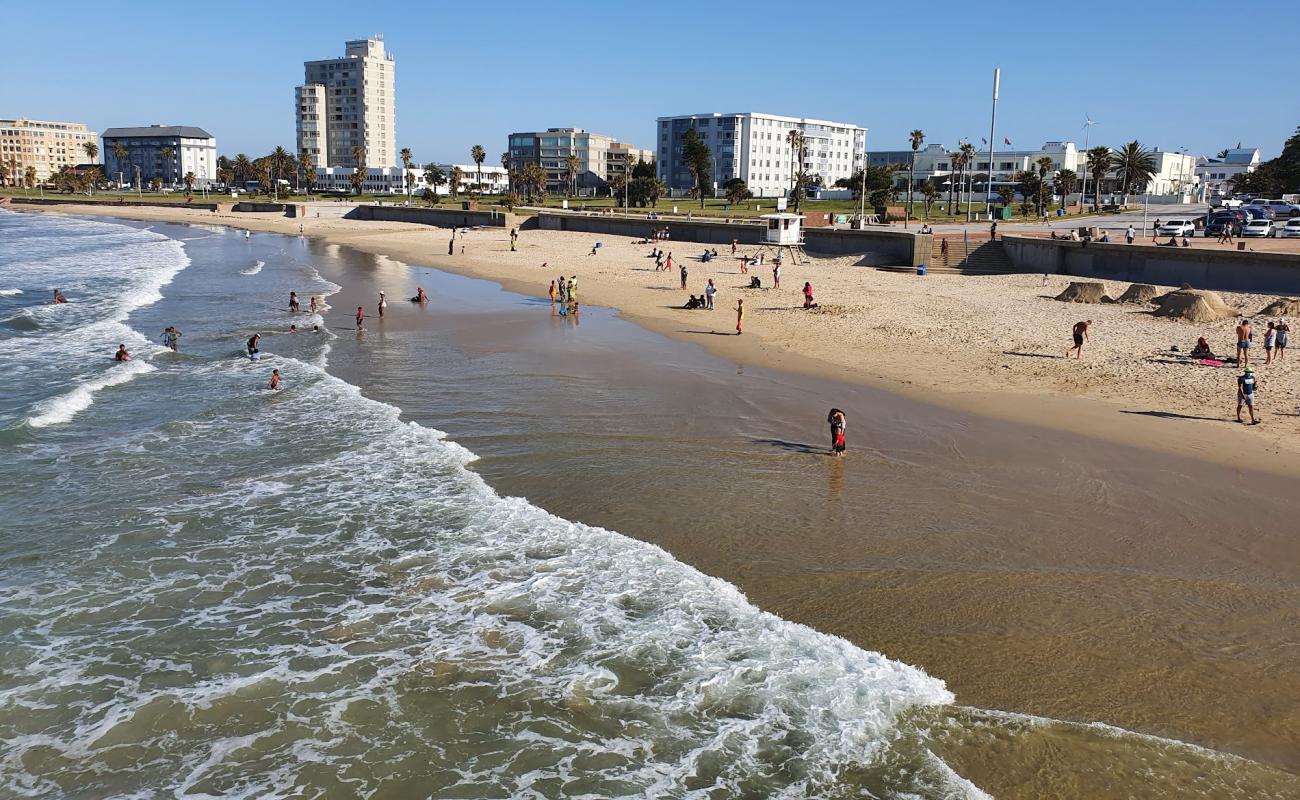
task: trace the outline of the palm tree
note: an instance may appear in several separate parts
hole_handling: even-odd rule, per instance
[[[86,183],[93,197],[95,189],[105,182],[105,176],[102,167],[95,165],[90,168],[86,175]]]
[[[164,147],[160,149],[160,154],[163,161],[163,167],[164,179],[170,186],[170,174],[174,150],[170,147]]]
[[[1036,163],[1039,181],[1038,202],[1038,216],[1043,217],[1045,213],[1046,191],[1047,183],[1045,179],[1047,172],[1051,170],[1054,165],[1052,159],[1046,155],[1038,159]]]
[[[919,129],[915,129],[910,132],[909,137],[912,151],[912,155],[909,173],[907,216],[911,215],[913,206],[912,201],[912,192],[915,185],[914,176],[916,157],[916,153],[923,142],[925,138],[925,134]]]
[[[316,174],[312,156],[309,150],[304,148],[300,154],[298,164],[303,176],[303,181],[306,185],[307,195],[311,196],[316,180]]]
[[[793,193],[796,186],[798,172],[801,168],[799,154],[804,145],[804,138],[802,133],[798,129],[792,128],[787,133],[786,141],[791,149],[791,171],[790,175]]]
[[[453,198],[458,198],[461,183],[464,177],[463,172],[459,167],[453,165],[450,173],[449,182],[449,192]]]
[[[1094,181],[1094,193],[1093,212],[1099,211],[1099,200],[1101,192],[1101,181],[1114,165],[1114,156],[1109,147],[1099,146],[1088,149],[1086,156],[1086,163],[1088,171]]]
[[[959,178],[959,186],[960,188],[965,171],[975,163],[976,151],[974,145],[968,142],[962,142],[959,147],[963,157],[960,167]],[[967,207],[969,211],[970,198],[968,193],[966,200]]]
[[[947,153],[951,164],[951,168],[948,183],[948,214],[955,214],[953,203],[953,198],[954,184],[953,177],[960,175],[961,164],[963,156],[960,150]],[[956,182],[959,187],[960,184],[960,177]]]
[[[34,166],[27,166],[24,172],[24,181],[26,188],[30,190],[35,187],[37,180],[37,173]]]
[[[565,160],[565,165],[567,184],[569,191],[566,195],[576,194],[576,187],[578,174],[580,167],[580,160],[576,155],[570,154]]]
[[[1067,169],[1062,169],[1058,171],[1055,183],[1056,190],[1061,196],[1060,207],[1064,209],[1068,195],[1074,192],[1077,186],[1078,180],[1077,175],[1073,170]]]
[[[513,173],[511,169],[510,158],[509,152],[503,152],[500,157],[501,167],[505,170],[507,178],[507,191],[513,191]]]
[[[412,153],[410,148],[403,148],[398,152],[403,166],[403,182],[407,195],[409,204],[411,200],[410,171],[412,167],[413,161]]]
[[[477,179],[477,190],[480,195],[482,194],[482,164],[486,157],[485,149],[480,145],[474,145],[471,149],[471,155],[472,159],[476,165]]]
[[[120,142],[115,142],[112,149],[116,160],[119,172],[119,184],[123,176],[124,168],[126,164],[127,152],[127,148]]]
[[[184,174],[183,181],[186,188],[187,194],[192,194],[194,185],[197,179],[194,173],[191,171]]]
[[[1141,187],[1144,192],[1156,172],[1157,166],[1152,152],[1143,147],[1135,140],[1124,145],[1116,152],[1114,165],[1123,183],[1123,201],[1126,206],[1130,188]]]
[[[273,193],[278,194],[278,186],[280,178],[283,174],[287,163],[293,158],[282,146],[277,146],[273,151],[270,157],[271,166],[273,173],[272,180],[273,184]]]
[[[354,146],[352,149],[352,156],[354,160],[355,168],[350,180],[354,190],[355,194],[360,195],[362,191],[367,174],[367,167],[365,161],[365,148],[361,146]]]
[[[97,157],[99,152],[99,148],[96,142],[92,141],[88,141],[83,143],[81,147],[89,159],[93,163]]]
[[[245,187],[253,170],[252,163],[245,154],[241,153],[236,156],[232,168],[235,180],[241,190]]]

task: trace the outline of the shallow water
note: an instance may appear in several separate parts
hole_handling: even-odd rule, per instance
[[[781,796],[980,797],[965,775],[1023,767],[1017,779],[1030,782],[1046,752],[1093,753],[1127,787],[1138,769],[1164,783],[1227,797],[1287,797],[1287,776],[1246,761],[1131,734],[958,707],[941,681],[898,661],[757,610],[732,586],[680,563],[659,547],[555,516],[521,499],[502,498],[471,469],[472,452],[327,372],[334,350],[365,348],[374,360],[392,357],[373,318],[362,337],[323,318],[282,312],[290,287],[306,298],[335,291],[328,275],[361,265],[357,255],[284,237],[239,235],[200,227],[142,226],[0,213],[0,290],[0,342],[11,388],[0,400],[0,555],[0,794],[11,796],[438,797]],[[421,360],[423,400],[475,424],[449,362]],[[179,354],[154,344],[168,323],[184,331]],[[241,357],[242,342],[256,330],[264,334],[260,363]],[[283,392],[263,388],[277,366],[286,374]],[[136,355],[128,365],[110,361],[119,341]],[[70,298],[67,306],[44,305],[55,284]],[[492,436],[501,413],[479,421]]]

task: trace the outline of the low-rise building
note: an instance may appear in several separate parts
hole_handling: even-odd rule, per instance
[[[412,169],[404,171],[402,167],[371,167],[366,169],[366,176],[361,187],[362,192],[368,194],[382,194],[405,195],[409,187],[413,196],[420,196],[426,187],[423,169]],[[317,167],[315,191],[354,192],[354,187],[352,182],[355,168],[349,167]]]
[[[1213,158],[1200,157],[1196,158],[1195,173],[1209,196],[1226,196],[1232,194],[1231,180],[1240,174],[1254,172],[1261,163],[1260,150],[1254,147],[1226,149]]]
[[[22,182],[29,167],[34,169],[36,182],[44,182],[64,167],[98,162],[86,152],[84,145],[89,142],[98,143],[98,135],[82,123],[47,121],[18,118],[14,119],[0,119],[0,160],[9,172],[9,183]]]
[[[741,178],[756,196],[779,196],[790,190],[797,170],[820,177],[822,186],[832,186],[836,180],[852,176],[861,166],[867,128],[850,123],[750,112],[722,114],[710,113],[661,117],[657,119],[657,154],[658,175],[670,190],[688,190],[695,184],[682,158],[683,139],[687,131],[693,128],[709,148],[713,164],[711,182],[720,187],[735,178]],[[803,138],[802,158],[798,158],[788,139],[790,131],[798,131]]]
[[[549,128],[542,132],[512,132],[508,138],[508,150],[511,170],[519,171],[529,163],[538,163],[547,174],[547,191],[553,193],[565,193],[570,185],[568,160],[572,155],[578,162],[574,181],[578,194],[594,194],[606,191],[612,175],[609,169],[615,160],[620,166],[627,151],[643,152],[612,137],[589,132],[579,128]]]
[[[187,174],[194,174],[196,186],[203,187],[215,182],[217,177],[217,156],[215,138],[203,129],[191,126],[155,125],[141,127],[108,128],[103,135],[102,154],[108,179],[123,184],[148,184],[156,177],[166,186],[180,186]]]
[[[461,180],[457,191],[461,194],[479,193],[495,195],[504,193],[508,190],[509,180],[508,172],[504,167],[485,165],[481,167],[475,164],[438,164],[449,182],[436,188],[439,194],[450,194],[450,178],[454,168],[461,170]]]

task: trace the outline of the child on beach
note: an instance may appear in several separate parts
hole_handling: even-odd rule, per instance
[[[1093,321],[1090,320],[1077,322],[1073,327],[1072,334],[1074,345],[1067,352],[1066,357],[1068,358],[1070,352],[1076,352],[1076,360],[1080,359],[1084,343],[1088,338],[1088,330]]]
[[[814,307],[815,303],[814,304],[813,290],[810,282],[805,282],[805,286],[803,287],[804,303],[804,308],[806,309]]]
[[[358,306],[356,314],[356,327],[358,330],[362,329],[364,320],[364,311],[362,306]]]
[[[832,408],[828,414],[827,422],[830,426],[831,438],[831,451],[836,456],[842,456],[846,448],[845,440],[846,416],[844,412],[837,408]]]
[[[741,335],[743,331],[742,330],[744,311],[743,299],[738,299],[737,312],[736,331],[737,335]]]
[[[555,304],[557,297],[557,291],[556,282],[552,279],[548,292],[551,304]]]
[[[268,387],[269,390],[274,391],[280,390],[281,376],[279,369],[273,369],[272,375]]]
[[[688,271],[685,262],[683,262],[680,268],[681,286],[682,289],[685,289],[687,285]]]

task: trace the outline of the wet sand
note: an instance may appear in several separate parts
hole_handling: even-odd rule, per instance
[[[503,494],[521,495],[563,517],[603,526],[659,544],[684,561],[735,583],[763,608],[923,668],[948,682],[962,704],[1109,724],[1240,754],[1294,771],[1300,768],[1300,669],[1295,612],[1300,605],[1300,547],[1294,529],[1295,480],[962,413],[867,387],[755,368],[646,331],[601,308],[587,307],[577,321],[554,316],[548,302],[500,290],[496,285],[372,256],[369,268],[326,277],[345,286],[332,300],[332,326],[362,303],[371,317],[364,337],[339,340],[330,369],[423,424],[442,430],[482,457],[474,466]],[[842,460],[829,457],[825,412],[833,404],[848,411],[850,453]],[[384,321],[373,319],[374,294],[382,287],[391,298]],[[424,307],[405,302],[419,284],[433,299]]]

